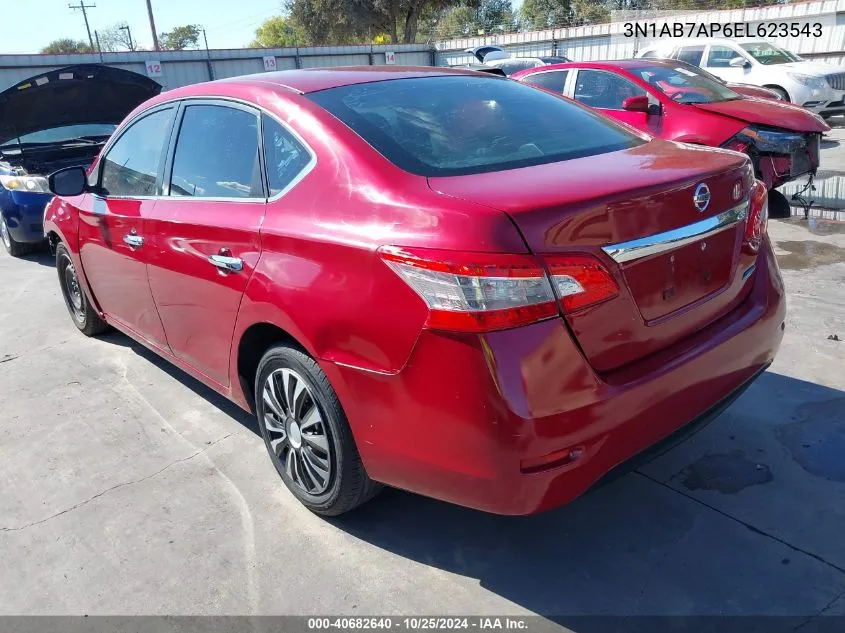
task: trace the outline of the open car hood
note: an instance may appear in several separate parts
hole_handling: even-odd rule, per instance
[[[795,105],[766,99],[748,97],[734,100],[711,103],[702,103],[692,104],[695,108],[734,118],[738,120],[798,132],[826,132],[831,129],[821,119],[805,109]]]
[[[33,76],[0,93],[0,144],[17,137],[34,132],[69,125],[97,123],[112,124],[120,123],[137,105],[161,92],[162,86],[149,78],[130,71],[96,64],[87,64],[66,67]]]

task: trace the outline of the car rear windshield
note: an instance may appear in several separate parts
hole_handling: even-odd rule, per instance
[[[511,169],[555,162],[621,150],[645,143],[641,138],[587,108],[520,83],[492,77],[436,76],[383,81],[339,87],[313,93],[309,97],[344,123],[395,165],[409,172],[427,177],[459,175]]]

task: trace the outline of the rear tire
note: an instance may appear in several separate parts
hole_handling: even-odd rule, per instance
[[[59,243],[56,249],[56,267],[58,274],[61,291],[72,320],[78,329],[87,336],[94,336],[106,331],[109,327],[99,316],[88,299],[79,281],[78,276],[68,250],[64,244]]]
[[[16,242],[10,233],[4,217],[0,213],[0,240],[9,254],[14,257],[20,257],[34,251],[35,244]]]
[[[380,491],[381,485],[369,479],[358,452],[348,422],[338,399],[325,374],[313,359],[289,345],[278,345],[268,351],[259,363],[255,384],[256,413],[264,442],[275,468],[291,493],[312,512],[325,516],[337,516],[353,509],[369,500]]]

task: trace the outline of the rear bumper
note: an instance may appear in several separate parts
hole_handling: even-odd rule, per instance
[[[543,511],[573,500],[615,467],[690,424],[711,418],[773,360],[782,339],[785,314],[782,280],[768,240],[759,255],[749,297],[729,315],[672,348],[608,375],[597,375],[586,362],[561,319],[479,337],[453,336],[424,331],[407,365],[396,375],[377,374],[326,362],[322,363],[346,410],[364,464],[373,479],[414,492],[495,513],[521,515]],[[566,454],[573,448],[578,459],[543,470],[524,472],[526,465],[544,456]]]
[[[11,191],[6,190],[0,187],[0,211],[5,219],[10,235],[16,242],[25,243],[36,243],[45,240],[43,228],[43,215],[46,204],[52,199],[52,194]]]

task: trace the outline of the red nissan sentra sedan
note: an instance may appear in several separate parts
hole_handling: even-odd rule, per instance
[[[698,70],[671,60],[633,59],[607,62],[577,62],[547,66],[514,73],[511,78],[562,94],[649,134],[666,139],[725,148],[747,153],[752,159],[757,177],[771,189],[803,176],[814,174],[820,165],[820,136],[831,129],[821,117],[797,105],[772,100],[744,97]]]
[[[59,196],[46,211],[46,230],[55,249],[60,286],[75,325],[88,336],[113,325],[256,415],[270,456],[287,488],[307,507],[323,515],[338,515],[370,499],[382,483],[499,514],[528,514],[569,502],[620,463],[693,422],[708,419],[770,364],[781,342],[785,313],[781,277],[766,233],[767,195],[741,153],[689,147],[637,134],[581,105],[504,78],[455,69],[363,68],[287,71],[177,88],[143,104],[121,125],[87,175],[77,168],[55,172],[49,185]]]

